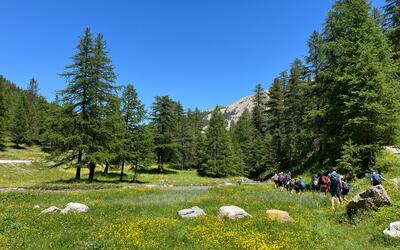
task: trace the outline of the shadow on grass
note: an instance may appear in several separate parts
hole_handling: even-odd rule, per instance
[[[161,171],[157,168],[152,168],[150,169],[141,169],[137,172],[140,174],[165,174],[163,175],[168,174],[166,175],[171,174],[178,174],[178,172],[174,170],[166,169],[165,169],[162,171]]]

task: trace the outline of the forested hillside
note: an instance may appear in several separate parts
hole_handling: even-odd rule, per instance
[[[219,106],[210,113],[208,127],[204,129],[204,114],[199,110],[186,110],[182,104],[168,96],[156,96],[152,107],[144,107],[134,86],[130,84],[120,86],[103,34],[94,35],[88,27],[79,41],[74,55],[62,74],[67,84],[66,88],[59,91],[55,103],[48,103],[38,92],[38,82],[32,78],[26,90],[21,90],[4,78],[0,78],[0,98],[1,140],[10,139],[16,147],[34,144],[40,145],[50,153],[53,160],[59,165],[68,164],[76,168],[76,178],[80,179],[81,168],[89,168],[89,181],[93,181],[96,166],[101,165],[108,171],[109,166],[120,167],[122,181],[126,165],[138,169],[156,162],[161,173],[165,166],[183,169],[196,168],[200,174],[215,177],[242,175],[255,179],[264,179],[276,171],[304,171],[323,172],[333,166],[338,166],[340,172],[351,178],[365,174],[374,163],[383,146],[398,144],[400,106],[399,57],[399,28],[400,4],[396,1],[388,1],[383,13],[371,7],[366,0],[339,0],[334,3],[320,32],[313,32],[308,40],[309,53],[304,59],[295,59],[288,69],[280,72],[267,89],[257,84],[250,102],[238,110],[225,109],[223,115]],[[230,116],[228,129],[224,120]],[[232,117],[232,113],[239,113],[240,117]]]

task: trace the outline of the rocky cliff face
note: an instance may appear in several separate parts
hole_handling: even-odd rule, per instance
[[[220,106],[222,112],[225,118],[225,122],[228,129],[232,123],[232,122],[236,122],[247,108],[250,112],[253,108],[254,102],[253,103],[254,97],[252,96],[246,96],[229,105],[225,106]],[[204,111],[204,116],[203,120],[205,127],[210,119],[211,118],[211,114],[214,108],[211,108]]]

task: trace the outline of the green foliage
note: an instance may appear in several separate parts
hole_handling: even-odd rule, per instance
[[[13,118],[12,123],[11,130],[11,134],[12,142],[15,143],[16,147],[18,147],[22,144],[28,142],[28,138],[29,134],[28,133],[29,129],[28,118],[28,104],[25,95],[20,95],[16,108]]]
[[[338,169],[340,173],[346,175],[346,179],[347,178],[351,180],[355,178],[355,174],[359,172],[360,170],[360,164],[361,160],[359,154],[359,147],[353,143],[351,139],[349,139],[342,147],[341,153],[341,157],[337,160],[339,169]]]
[[[225,127],[223,116],[218,107],[216,107],[213,112],[205,134],[204,149],[204,159],[199,171],[200,174],[213,176],[217,177],[221,177],[233,175],[240,175],[243,171],[243,164],[239,156],[235,154],[235,150],[228,132]]]
[[[387,172],[393,172],[397,174],[393,175],[396,177],[400,175],[400,158],[388,150],[382,150],[377,154],[375,166],[374,168],[378,171]]]
[[[90,170],[89,181],[93,181],[96,164],[101,162],[104,158],[102,152],[107,150],[107,136],[109,133],[104,125],[107,121],[107,109],[113,97],[115,75],[111,61],[108,57],[105,42],[101,33],[94,40],[90,28],[87,28],[77,47],[77,52],[72,58],[72,64],[65,67],[68,71],[62,74],[69,82],[68,87],[61,92],[63,105],[72,112],[71,116],[75,125],[75,129],[70,129],[71,134],[62,134],[67,136],[66,141],[75,141],[67,146],[67,150],[62,144],[61,148],[66,150],[55,151],[64,154],[70,154],[69,160],[78,160],[77,179],[79,176],[80,166],[89,165]]]

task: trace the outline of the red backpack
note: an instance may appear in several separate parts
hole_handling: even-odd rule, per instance
[[[329,181],[327,176],[322,176],[321,180],[323,185],[327,185]]]

